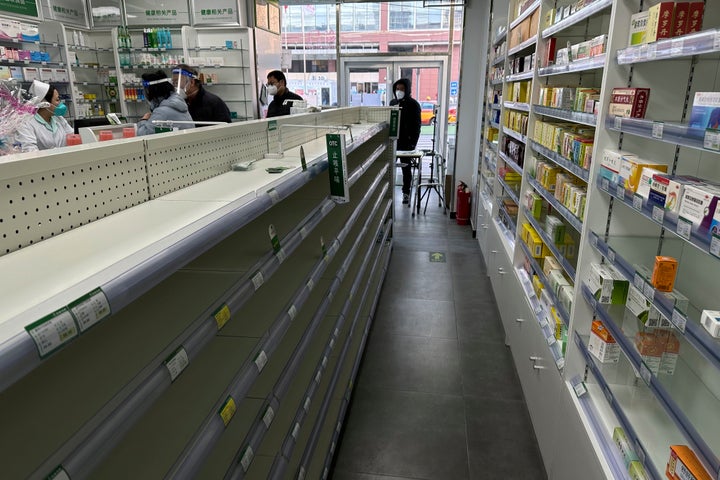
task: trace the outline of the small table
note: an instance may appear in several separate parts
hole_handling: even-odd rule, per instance
[[[402,166],[408,164],[412,168],[416,169],[418,173],[417,183],[415,183],[414,175],[410,193],[411,196],[409,204],[413,211],[413,217],[415,213],[415,207],[418,214],[420,210],[420,203],[416,202],[417,205],[413,204],[412,197],[413,185],[417,189],[416,196],[417,199],[420,194],[420,188],[419,186],[421,182],[422,169],[420,164],[421,160],[425,155],[425,152],[421,150],[413,150],[409,151],[403,150],[396,150],[396,158],[401,161],[395,165]]]

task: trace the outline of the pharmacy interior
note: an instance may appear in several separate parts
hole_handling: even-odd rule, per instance
[[[8,478],[112,478],[176,476],[252,478],[325,477],[329,472],[392,246],[394,169],[393,108],[349,107],[259,121],[260,74],[280,64],[280,4],[168,1],[161,8],[139,0],[0,1],[0,78],[26,85],[35,79],[56,84],[73,122],[114,115],[131,124],[146,112],[141,74],[185,63],[200,68],[202,85],[224,99],[235,122],[229,125],[124,139],[124,128],[90,126],[81,146],[11,156],[0,163],[0,282],[0,449],[8,455]],[[720,479],[720,309],[716,279],[720,258],[720,82],[720,5],[713,1],[595,0],[467,0],[465,24],[488,25],[486,30],[465,28],[464,37],[486,35],[487,52],[463,51],[457,151],[471,141],[472,228],[482,251],[549,478]],[[328,195],[328,169],[337,179]]]

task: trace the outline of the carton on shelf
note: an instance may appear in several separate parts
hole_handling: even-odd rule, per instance
[[[670,2],[661,2],[653,6],[648,9],[649,17],[648,21],[647,38],[647,42],[654,42],[661,39],[672,37],[672,31],[675,8],[675,2]]]
[[[592,264],[588,273],[586,280],[587,285],[599,303],[606,304],[625,304],[627,298],[629,287],[629,283],[620,272],[617,271],[612,265],[604,264]]]
[[[643,168],[648,167],[660,172],[667,172],[667,167],[666,165],[637,158],[638,157],[622,157],[622,162],[619,174],[620,179],[623,180],[624,188],[633,192],[633,193],[637,192],[641,177]]]
[[[643,167],[641,175],[638,184],[636,193],[646,200],[649,199],[651,188],[653,183],[653,179],[654,175],[659,174],[666,172],[666,170],[661,170],[649,167]]]
[[[611,102],[609,108],[609,114],[622,117],[640,118],[644,118],[650,93],[650,88],[613,88],[611,98]]]
[[[660,365],[660,372],[669,375],[673,375],[675,370],[680,349],[680,341],[671,330],[657,330],[656,334],[658,341],[663,348],[663,352]]]
[[[655,332],[637,332],[635,339],[635,345],[641,357],[643,362],[654,375],[658,375],[663,353],[663,346],[659,343]]]
[[[669,480],[686,480],[690,479],[699,480],[712,480],[712,478],[692,450],[687,445],[670,445],[670,456],[666,468],[666,475]]]
[[[689,123],[689,127],[706,129],[709,128],[716,129],[720,128],[720,92],[696,92],[694,96],[692,108]]]
[[[695,1],[690,3],[689,7],[688,22],[686,32],[686,34],[698,32],[702,30],[703,19],[704,13],[704,7],[705,5],[703,1]]]
[[[589,352],[594,356],[602,363],[618,363],[620,358],[621,351],[620,347],[610,333],[598,319],[592,322],[591,332],[588,347]]]
[[[677,2],[675,5],[675,12],[672,29],[672,36],[680,36],[685,35],[687,30],[690,8],[690,2],[685,1],[683,2]]]
[[[647,44],[647,31],[649,16],[648,10],[643,12],[637,13],[632,15],[630,21],[630,26],[628,44],[629,46]]]
[[[673,290],[676,275],[678,267],[678,262],[675,258],[667,256],[656,256],[652,276],[651,282],[655,289],[664,292],[669,292]]]
[[[710,185],[684,185],[683,194],[678,213],[678,215],[686,219],[695,225],[699,225],[705,228],[710,229],[720,195],[720,188]]]

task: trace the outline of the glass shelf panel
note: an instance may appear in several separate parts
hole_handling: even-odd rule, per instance
[[[630,64],[685,57],[710,53],[720,52],[720,30],[716,29],[712,29],[704,31],[662,40],[648,44],[633,46],[623,49],[617,51],[617,60],[618,64]]]
[[[597,14],[601,13],[613,4],[613,0],[597,0],[592,3],[587,4],[581,9],[568,17],[543,30],[541,34],[542,38],[547,38],[561,31]]]
[[[716,131],[692,127],[686,124],[674,122],[655,121],[646,119],[619,117],[608,115],[605,125],[609,130],[632,134],[639,137],[661,141],[667,143],[685,146],[707,152],[720,153],[720,146],[717,150],[713,145],[713,141]],[[658,135],[658,124],[662,125]]]
[[[539,76],[547,76],[586,71],[604,68],[606,58],[606,54],[601,54],[587,59],[577,60],[567,65],[555,65],[541,68],[537,71]]]
[[[506,101],[507,102],[503,102],[503,106],[506,108],[527,112],[529,112],[530,108],[530,105],[526,103]]]
[[[595,127],[597,122],[597,116],[593,114],[549,107],[535,104],[534,109],[535,113],[563,120]]]
[[[530,72],[523,72],[509,75],[505,77],[505,81],[507,82],[511,82],[523,80],[532,79],[533,77],[534,72],[532,71],[528,71]]]
[[[526,136],[507,127],[503,126],[502,129],[503,133],[510,136],[523,143],[526,143],[527,139]]]

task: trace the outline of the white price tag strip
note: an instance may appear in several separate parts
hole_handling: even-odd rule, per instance
[[[278,193],[275,189],[272,189],[267,191],[273,205],[279,202],[280,201],[280,197]]]
[[[638,272],[635,272],[634,278],[633,280],[633,284],[636,288],[642,292],[644,290],[645,280]]]
[[[552,345],[556,342],[556,338],[553,336],[551,336],[546,338],[547,344],[551,346]]]
[[[241,457],[240,461],[243,471],[243,472],[247,472],[254,457],[254,453],[252,447],[248,445],[245,451]]]
[[[633,197],[633,206],[636,210],[641,211],[643,206],[643,198],[639,195],[635,194]]]
[[[64,469],[61,465],[54,470],[46,477],[46,480],[71,480],[69,475]]]
[[[655,294],[655,290],[652,284],[648,282],[647,281],[644,285],[643,294],[651,301],[655,300],[654,299]]]
[[[609,248],[608,247],[608,252],[607,256],[610,262],[615,263],[616,255],[613,249]]]
[[[322,367],[323,369],[326,368],[328,361],[328,357],[326,356],[324,356],[322,362]]]
[[[609,193],[609,183],[608,179],[604,178],[601,181],[601,188],[605,191]]]
[[[614,128],[617,129],[621,129],[622,123],[622,117],[616,116],[614,119]]]
[[[684,333],[686,328],[687,321],[687,317],[683,314],[675,307],[672,314],[671,321],[676,328],[680,331]]]
[[[315,383],[319,384],[321,380],[322,376],[322,371],[320,370],[318,370],[315,377]]]
[[[714,37],[713,50],[718,51],[716,50],[720,50],[720,31],[717,31]],[[717,478],[720,478],[720,474],[719,477]]]
[[[689,240],[691,238],[692,228],[692,222],[681,217],[679,217],[677,227],[677,234],[682,237]]]
[[[640,370],[640,375],[641,377],[647,385],[650,385],[652,378],[652,373],[645,363],[641,361]]]
[[[339,420],[336,425],[336,432],[339,433],[340,433],[342,426],[342,424]]]
[[[262,272],[257,272],[252,278],[252,282],[256,291],[264,284],[264,278],[262,274]]]
[[[560,358],[556,361],[556,365],[558,369],[559,370],[563,370],[565,365],[565,360],[564,358]]]
[[[329,348],[332,349],[334,348],[335,340],[334,338],[331,338],[329,344]]]
[[[293,439],[297,440],[299,434],[300,428],[300,424],[296,422],[292,431],[292,435]]]
[[[294,320],[296,318],[297,314],[297,310],[295,306],[293,305],[292,304],[288,311],[288,316],[289,316],[291,320]]]
[[[300,234],[302,239],[305,239],[309,233],[306,227],[304,225],[300,230]]]
[[[79,332],[76,324],[70,311],[66,308],[63,308],[25,327],[25,329],[31,337],[35,343],[41,358],[43,358],[78,336]]]
[[[306,285],[307,285],[308,290],[312,291],[313,290],[315,286],[315,282],[311,279],[309,279]]]
[[[228,322],[231,317],[231,313],[229,307],[225,304],[216,311],[213,315],[217,325],[218,330],[222,329],[223,326]]]
[[[625,193],[625,189],[623,185],[617,185],[616,192],[617,197],[621,199],[624,199]]]
[[[301,466],[298,472],[297,480],[304,480],[306,475],[306,473],[305,468]]]
[[[683,53],[684,45],[684,40],[681,38],[671,39],[671,52],[670,50],[671,55],[675,56],[680,55]]]
[[[275,413],[271,406],[268,406],[264,415],[263,416],[263,421],[267,429],[268,428],[269,429],[272,422],[274,418]]]
[[[653,206],[652,219],[656,222],[660,224],[662,224],[664,220],[664,208],[659,207],[657,206]]]
[[[229,396],[223,405],[218,412],[225,426],[227,426],[234,415],[237,409],[236,404],[233,398]]]
[[[708,129],[705,132],[703,146],[706,149],[714,151],[720,151],[720,130]]]
[[[578,383],[573,386],[575,387],[573,387],[577,397],[579,398],[583,396],[583,395],[587,393],[586,385],[582,382],[578,382]]]
[[[282,264],[285,260],[287,257],[284,248],[281,248],[276,254],[276,256],[280,264],[281,263]]]
[[[99,287],[86,295],[68,305],[68,306],[77,323],[82,333],[92,326],[111,315],[111,310],[106,295]]]
[[[664,126],[663,122],[653,122],[652,131],[652,137],[658,139],[662,139],[663,135]]]
[[[264,350],[261,350],[256,357],[254,361],[260,373],[263,370],[268,361],[268,359],[267,355]]]
[[[171,378],[171,382],[173,382],[187,366],[189,363],[189,361],[186,350],[181,346],[167,358],[164,362],[164,364],[167,369],[169,373]]]
[[[710,253],[716,257],[720,258],[720,239],[717,235],[713,235],[711,240],[710,247]]]
[[[311,403],[310,397],[306,397],[306,399],[304,403],[303,408],[307,414],[308,411],[309,412],[310,403]]]
[[[656,58],[656,54],[657,46],[655,43],[650,43],[652,44],[648,44],[648,48],[647,57],[651,60]]]

